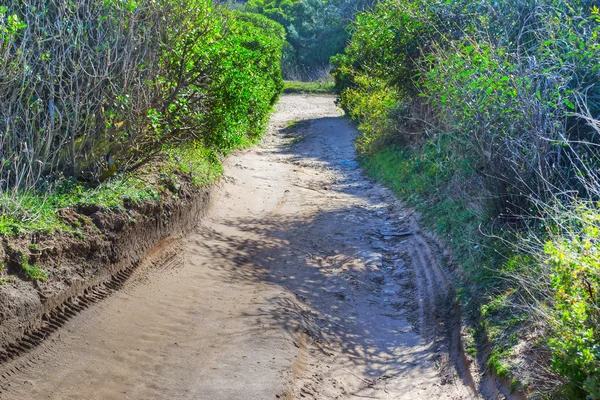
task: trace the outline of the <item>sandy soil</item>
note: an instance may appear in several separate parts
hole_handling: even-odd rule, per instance
[[[364,177],[356,164],[353,143],[356,131],[335,106],[333,97],[283,96],[263,145],[228,158],[224,181],[207,216],[191,235],[166,239],[131,276],[122,290],[77,315],[34,350],[0,368],[1,399],[393,399],[466,399],[475,397],[468,369],[461,360],[459,338],[452,323],[451,291],[443,273],[439,248],[420,231],[410,210],[403,208],[386,190]]]

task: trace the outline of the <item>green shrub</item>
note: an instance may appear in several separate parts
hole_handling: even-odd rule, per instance
[[[599,167],[600,121],[599,9],[585,1],[548,0],[452,1],[401,0],[380,2],[370,11],[358,16],[350,28],[351,38],[344,54],[332,58],[341,104],[363,132],[357,143],[367,169],[423,212],[425,221],[433,225],[450,242],[465,273],[458,290],[483,322],[493,355],[487,362],[497,373],[508,376],[514,372],[508,363],[519,330],[536,323],[535,337],[554,354],[553,368],[571,380],[570,396],[598,398],[600,380],[597,306],[598,276],[595,255],[598,250],[596,201],[600,200]],[[506,299],[502,313],[519,315],[519,319],[503,318],[489,311],[505,293],[514,293]],[[520,317],[525,308],[533,318]]]
[[[227,10],[216,6],[209,0],[151,0],[122,1],[10,0],[0,7],[0,124],[0,234],[17,234],[32,231],[48,232],[67,228],[56,217],[56,208],[88,203],[111,209],[123,207],[124,202],[160,198],[156,189],[143,184],[134,174],[151,160],[169,160],[160,167],[190,174],[196,185],[207,185],[220,174],[219,154],[256,141],[264,130],[268,116],[282,89],[280,62],[285,32],[280,25],[262,16]]]
[[[223,19],[227,21],[222,33],[223,39],[210,47],[210,63],[213,69],[210,87],[210,113],[207,117],[207,126],[210,133],[205,143],[214,148],[226,150],[241,146],[248,140],[252,141],[259,137],[265,129],[269,114],[283,88],[280,63],[285,36],[285,32],[282,26],[261,15],[229,11],[223,11]]]
[[[0,11],[0,64],[0,125],[4,133],[0,142],[0,190],[25,190],[39,186],[43,182],[65,176],[95,182],[103,181],[118,172],[130,172],[151,160],[166,147],[194,141],[225,149],[240,144],[245,136],[256,137],[264,127],[266,116],[282,88],[279,64],[284,38],[283,28],[259,16],[225,11],[214,6],[210,0],[160,0],[116,1],[17,0],[5,2]]]
[[[206,78],[206,70],[195,70],[189,63],[181,70],[170,54],[192,40],[200,44],[214,34],[217,25],[206,16],[213,8],[207,0],[188,1],[166,0],[157,2],[133,1],[103,1],[26,0],[5,2],[0,14],[0,79],[4,84],[0,96],[0,123],[6,133],[0,147],[3,163],[0,177],[2,188],[23,189],[38,185],[40,177],[72,176],[92,180],[102,180],[119,170],[130,170],[158,152],[163,145],[181,139],[188,126],[167,124],[190,111],[195,112],[206,109],[200,97],[192,103],[194,93],[189,93],[186,100],[183,92],[196,82]],[[185,103],[194,105],[194,110],[183,110]],[[179,31],[173,27],[185,27]]]
[[[596,202],[579,202],[566,209],[562,206],[563,212],[555,218],[555,225],[561,228],[552,239],[546,243],[544,251],[549,268],[549,286],[554,290],[553,307],[550,322],[553,333],[549,343],[555,355],[554,366],[562,373],[571,379],[574,387],[585,390],[590,398],[600,399],[600,337],[600,305],[599,301],[600,287],[600,255],[599,251],[600,231],[600,211]]]

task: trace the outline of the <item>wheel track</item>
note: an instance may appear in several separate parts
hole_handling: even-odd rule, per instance
[[[92,305],[98,303],[117,291],[120,290],[140,263],[136,263],[130,267],[113,275],[105,282],[91,288],[86,289],[82,295],[73,297],[62,305],[42,317],[43,322],[41,327],[27,332],[18,340],[7,347],[0,350],[0,378],[0,394],[10,386],[12,376],[26,368],[40,358],[40,353],[28,358],[27,354],[42,344],[70,320]],[[42,354],[46,354],[51,346],[46,346]]]
[[[468,358],[462,340],[462,320],[460,306],[455,297],[455,292],[444,268],[445,263],[442,248],[433,235],[426,233],[422,235],[415,233],[411,238],[409,242],[412,249],[410,255],[415,275],[419,308],[419,327],[421,334],[438,342],[438,345],[447,346],[447,351],[451,362],[463,383],[470,388],[474,396],[480,396],[485,399],[510,398],[520,399],[525,398],[519,393],[513,393],[506,383],[486,370],[480,371]],[[413,218],[411,225],[416,232],[417,223]],[[434,332],[427,332],[426,326],[434,327]]]
[[[454,297],[454,290],[445,272],[441,266],[443,262],[440,248],[429,240],[418,233],[416,221],[412,219],[411,224],[414,233],[406,243],[407,252],[411,261],[412,270],[414,274],[414,282],[418,299],[417,306],[418,320],[416,324],[421,335],[427,340],[431,341],[436,348],[443,348],[447,351],[450,363],[454,366],[459,377],[471,390],[474,396],[478,396],[477,385],[471,374],[469,363],[465,355],[461,336],[460,309]]]
[[[91,306],[100,302],[115,293],[123,289],[135,272],[140,272],[140,276],[135,278],[143,278],[149,269],[157,269],[162,272],[174,269],[182,260],[179,251],[181,247],[178,238],[167,238],[155,246],[142,261],[137,262],[130,266],[109,276],[105,281],[92,287],[86,288],[83,293],[72,297],[50,312],[42,316],[42,323],[39,328],[28,331],[18,340],[6,347],[0,349],[0,396],[8,389],[18,373],[22,373],[28,368],[36,364],[41,357],[54,353],[52,344],[47,341],[71,320]],[[39,348],[40,352],[32,352]]]
[[[424,272],[423,267],[421,264],[423,262],[417,249],[415,247],[410,253],[411,264],[415,277],[415,282],[417,290],[419,319],[418,321],[419,331],[422,335],[426,335],[427,331],[426,327],[429,321],[429,311],[431,307],[429,303],[430,297],[426,295],[429,291],[427,287],[428,285],[428,281]]]

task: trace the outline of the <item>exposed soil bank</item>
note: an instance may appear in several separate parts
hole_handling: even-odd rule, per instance
[[[176,196],[165,196],[161,202],[146,203],[130,207],[127,211],[118,212],[102,210],[96,207],[83,207],[79,209],[63,209],[58,211],[65,222],[81,228],[85,235],[83,239],[67,233],[49,236],[37,234],[14,238],[3,238],[0,248],[0,262],[8,267],[4,273],[13,274],[0,288],[0,361],[7,361],[41,341],[47,333],[62,325],[70,315],[113,290],[151,250],[164,238],[188,232],[197,224],[201,215],[208,207],[210,189],[197,189],[186,177],[180,177],[183,184]],[[49,271],[45,282],[22,279],[21,259],[24,254],[32,263]]]

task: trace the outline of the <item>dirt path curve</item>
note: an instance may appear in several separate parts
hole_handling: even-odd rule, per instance
[[[440,307],[451,294],[441,269],[439,250],[420,232],[409,211],[401,207],[387,191],[365,179],[356,164],[353,146],[354,129],[334,106],[333,97],[283,96],[272,119],[271,128],[262,145],[228,158],[225,180],[207,217],[192,235],[165,240],[134,273],[121,291],[72,318],[67,325],[30,353],[0,368],[2,399],[318,399],[473,399],[469,377],[455,373],[455,346],[445,339],[451,308]]]

